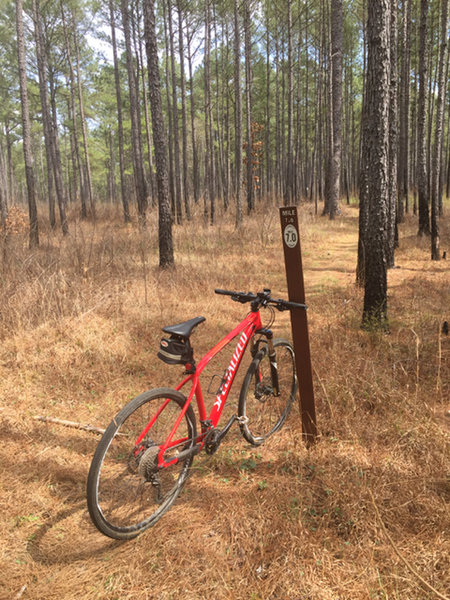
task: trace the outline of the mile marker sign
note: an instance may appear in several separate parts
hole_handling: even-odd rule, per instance
[[[317,430],[309,339],[306,310],[298,309],[291,309],[291,323],[297,374],[299,382],[300,402],[300,407],[302,418],[302,428],[307,444],[311,444],[317,436]],[[305,304],[305,296],[298,221],[297,207],[280,207],[280,216],[288,291],[288,297],[290,301]]]

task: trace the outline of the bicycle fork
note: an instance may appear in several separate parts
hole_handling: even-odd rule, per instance
[[[270,365],[271,378],[272,386],[272,392],[273,396],[278,397],[280,394],[279,384],[278,371],[275,348],[273,342],[273,332],[269,329],[264,329],[259,331],[256,333],[260,333],[266,337],[267,341],[268,354]],[[257,376],[260,384],[262,381],[262,376],[259,368]],[[256,355],[257,348],[255,352]]]

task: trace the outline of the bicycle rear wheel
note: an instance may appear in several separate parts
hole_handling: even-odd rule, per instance
[[[273,342],[276,355],[276,369],[278,377],[278,393],[277,395],[273,384],[271,366],[266,345],[256,354],[245,376],[240,394],[238,411],[243,420],[240,424],[241,431],[246,440],[253,445],[259,445],[282,427],[290,411],[297,389],[297,381],[293,348],[287,340],[277,339]]]
[[[112,538],[122,540],[132,539],[155,523],[168,510],[179,494],[187,478],[193,459],[193,453],[163,469],[157,468],[159,450],[171,431],[186,401],[182,393],[166,388],[159,388],[142,394],[131,401],[118,413],[106,430],[94,454],[89,473],[87,485],[87,504],[92,521],[102,533]],[[194,445],[196,436],[195,416],[192,407],[189,406],[173,438],[178,444],[166,452],[164,458],[166,462]],[[155,419],[153,425],[142,435],[151,420]]]

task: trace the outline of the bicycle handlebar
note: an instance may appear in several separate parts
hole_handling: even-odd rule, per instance
[[[280,299],[275,299],[270,296],[270,290],[266,289],[262,292],[255,294],[251,292],[241,292],[219,289],[215,289],[215,294],[230,296],[232,300],[240,303],[255,302],[255,308],[263,307],[271,305],[281,311],[296,309],[305,309],[308,307],[304,304]]]

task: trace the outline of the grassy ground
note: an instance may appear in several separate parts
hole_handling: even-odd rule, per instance
[[[206,465],[199,457],[194,473],[173,509],[153,528],[134,541],[122,544],[105,538],[90,524],[85,503],[85,481],[98,435],[33,419],[38,414],[105,427],[117,409],[146,388],[174,384],[180,376],[179,367],[168,367],[155,358],[162,326],[203,314],[208,319],[192,338],[198,357],[245,315],[245,308],[213,294],[213,287],[255,291],[270,286],[277,297],[287,296],[277,208],[265,207],[237,233],[230,215],[213,228],[191,223],[174,229],[177,270],[161,273],[157,268],[157,230],[154,216],[145,234],[121,224],[119,216],[104,212],[96,225],[71,220],[71,235],[66,240],[42,227],[40,250],[28,251],[19,216],[9,236],[1,238],[0,275],[0,525],[0,598],[85,599],[343,600],[376,599],[418,600],[450,597],[450,483],[449,458],[450,338],[440,333],[443,320],[450,320],[450,290],[448,261],[430,262],[429,240],[418,240],[412,216],[402,227],[396,268],[389,273],[390,335],[361,332],[362,291],[354,287],[357,239],[357,210],[351,206],[333,223],[315,216],[308,207],[301,210],[302,245],[320,441],[309,450],[302,445],[297,408],[282,431],[261,448],[250,449],[235,430]],[[289,335],[288,315],[282,314],[277,321],[276,334]],[[449,229],[442,224],[442,248],[450,249]],[[223,372],[222,364],[212,365],[210,375]],[[238,386],[230,398],[230,411],[237,398]]]

